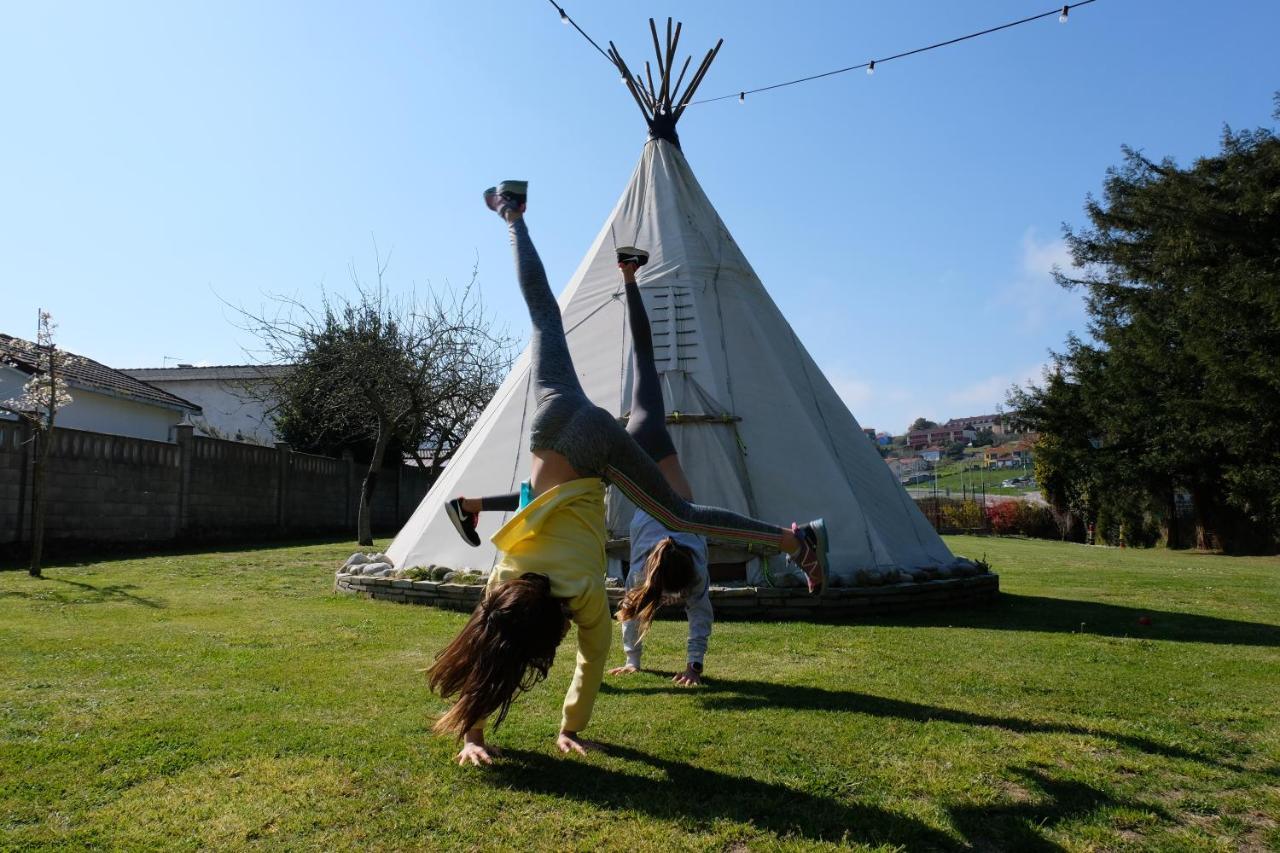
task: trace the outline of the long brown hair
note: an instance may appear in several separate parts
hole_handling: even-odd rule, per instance
[[[568,621],[563,600],[552,597],[549,577],[531,572],[504,582],[489,589],[458,636],[438,654],[428,672],[428,686],[443,698],[458,697],[452,706],[433,726],[433,731],[461,736],[496,711],[495,728],[504,720],[514,699],[546,676],[553,663],[556,650],[567,631]]]
[[[644,583],[629,590],[622,600],[617,616],[618,621],[637,621],[642,639],[666,597],[682,593],[696,581],[695,561],[691,550],[676,543],[670,536],[659,541],[651,550],[644,564],[645,579]]]

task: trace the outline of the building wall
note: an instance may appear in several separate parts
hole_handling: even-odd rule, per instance
[[[170,441],[172,427],[182,420],[183,412],[155,405],[98,393],[82,388],[73,387],[69,389],[74,402],[57,412],[56,424],[67,428],[160,441]],[[0,401],[19,397],[29,375],[9,367],[0,367]]]
[[[51,541],[68,540],[98,542],[222,541],[308,534],[354,534],[363,466],[340,460],[294,453],[286,447],[272,448],[195,436],[189,426],[177,427],[178,442],[162,442],[61,428],[56,430],[47,471],[46,538]],[[32,447],[29,428],[14,421],[0,421],[0,545],[29,542],[32,507]],[[398,530],[426,494],[431,480],[420,468],[384,468],[374,497],[373,522],[376,531],[388,533]]]
[[[192,417],[192,422],[208,434],[223,438],[272,446],[278,439],[269,413],[271,403],[257,399],[245,382],[215,378],[195,379],[159,379],[148,376],[147,382],[202,407],[203,415]]]

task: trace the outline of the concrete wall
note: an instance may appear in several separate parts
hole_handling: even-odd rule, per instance
[[[58,411],[56,425],[66,428],[161,441],[171,441],[171,428],[182,420],[183,411],[95,392],[82,388],[72,387],[68,389],[74,401],[70,405]],[[29,377],[25,373],[9,367],[0,367],[0,400],[16,398],[22,394],[22,388]]]
[[[364,466],[343,460],[294,453],[285,445],[270,448],[195,436],[190,426],[178,426],[176,442],[163,442],[62,428],[56,429],[46,477],[47,501],[46,536],[49,541],[68,540],[95,542],[231,541],[305,534],[354,534]],[[0,545],[30,541],[33,448],[26,425],[0,420]],[[375,494],[373,518],[375,531],[392,534],[400,528],[429,489],[429,478],[419,468],[385,468]]]

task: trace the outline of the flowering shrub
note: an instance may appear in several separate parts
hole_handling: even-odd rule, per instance
[[[986,525],[981,505],[974,501],[961,501],[948,503],[941,505],[941,528],[958,531],[969,531],[986,529]]]
[[[991,531],[998,535],[1007,535],[1017,533],[1019,522],[1019,501],[1003,501],[987,506],[987,515]]]
[[[940,533],[968,533],[977,531],[988,532],[998,535],[1020,535],[1038,538],[1057,539],[1062,535],[1048,506],[1025,501],[1013,500],[995,502],[983,507],[979,502],[930,497],[919,500],[916,505]]]
[[[1055,539],[1060,537],[1060,532],[1051,512],[1047,506],[1026,501],[1004,501],[988,505],[987,514],[991,531],[999,535],[1022,535],[1030,537]]]

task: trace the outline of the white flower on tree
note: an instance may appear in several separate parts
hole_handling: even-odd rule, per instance
[[[55,411],[70,405],[73,400],[62,377],[55,376],[51,379],[47,373],[36,373],[24,384],[21,396],[0,402],[0,407],[8,409],[30,420],[39,421],[39,427],[48,428],[51,408]]]
[[[48,456],[52,445],[52,435],[57,411],[73,402],[65,382],[60,374],[68,356],[58,350],[53,335],[56,328],[49,312],[40,310],[38,323],[35,372],[24,385],[21,396],[0,402],[0,410],[9,411],[25,420],[35,432],[33,439],[35,450],[32,461],[33,479],[33,533],[29,571],[32,576],[39,576],[43,545],[46,495],[44,484]]]

